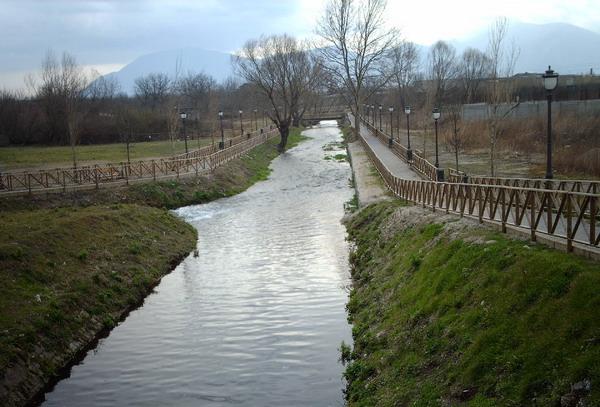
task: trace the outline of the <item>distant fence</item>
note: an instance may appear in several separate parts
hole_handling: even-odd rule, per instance
[[[600,114],[600,99],[593,99],[589,100],[561,101],[554,101],[552,105],[552,111],[553,115],[568,114],[589,115]],[[498,114],[503,115],[507,113],[507,118],[520,119],[540,117],[545,117],[547,113],[547,101],[528,101],[520,103],[514,110],[510,111],[512,105],[506,104],[500,105]],[[485,103],[479,103],[475,104],[467,104],[462,106],[462,119],[465,121],[473,121],[484,120],[489,117],[491,107]]]
[[[224,149],[220,150],[213,145],[165,159],[153,160],[146,160],[70,168],[58,168],[27,172],[7,172],[0,174],[0,196],[30,194],[36,192],[54,192],[78,189],[98,188],[102,185],[116,185],[135,181],[167,179],[210,171],[255,147],[278,135],[277,129],[264,132],[262,130],[227,140]]]

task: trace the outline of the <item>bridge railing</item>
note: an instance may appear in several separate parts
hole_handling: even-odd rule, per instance
[[[455,182],[437,182],[429,180],[408,180],[397,177],[392,174],[361,134],[360,137],[370,158],[383,179],[387,187],[395,196],[430,208],[477,219],[481,223],[485,222],[499,225],[503,233],[510,227],[527,233],[534,242],[538,236],[552,236],[564,241],[568,251],[572,251],[575,244],[584,247],[598,249],[600,242],[600,219],[598,205],[600,198],[597,194],[585,192],[508,186],[504,185],[463,183]]]
[[[36,192],[66,191],[68,189],[98,188],[102,185],[125,183],[140,180],[154,180],[184,176],[213,170],[217,167],[274,137],[279,133],[275,129],[267,132],[250,135],[239,136],[236,140],[232,139],[230,147],[219,150],[211,146],[205,147],[192,152],[166,159],[133,161],[71,168],[56,168],[46,170],[0,173],[0,195],[12,195],[29,194]]]

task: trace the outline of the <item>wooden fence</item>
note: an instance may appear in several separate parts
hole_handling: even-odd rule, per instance
[[[369,156],[388,188],[395,196],[433,209],[477,219],[480,223],[485,222],[498,224],[504,233],[508,226],[528,233],[534,242],[538,235],[553,236],[566,242],[567,251],[572,251],[574,243],[585,247],[597,249],[600,244],[600,232],[598,203],[600,196],[594,192],[587,191],[571,190],[577,182],[568,187],[564,184],[562,189],[535,188],[536,183],[530,187],[521,184],[511,185],[488,183],[439,182],[431,180],[408,180],[397,177],[392,174],[361,134],[361,139]],[[426,163],[425,172],[429,172],[430,163]],[[581,184],[582,189],[590,188],[585,184]]]
[[[220,150],[214,146],[207,146],[197,150],[166,159],[152,160],[146,160],[80,167],[76,168],[57,168],[32,172],[16,172],[0,174],[0,195],[14,195],[29,194],[36,192],[66,191],[68,189],[98,188],[102,185],[119,184],[139,180],[154,180],[177,177],[210,171],[230,160],[239,156],[258,145],[278,135],[277,130],[269,130],[264,133],[262,131],[248,134],[227,140],[224,149]]]

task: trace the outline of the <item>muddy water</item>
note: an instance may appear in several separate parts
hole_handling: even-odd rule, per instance
[[[198,257],[190,256],[163,280],[152,295],[105,339],[46,397],[45,406],[343,406],[343,383],[338,348],[341,341],[350,342],[351,332],[346,320],[348,273],[348,249],[342,224],[343,205],[354,193],[349,187],[350,168],[347,163],[323,158],[337,153],[323,151],[323,145],[341,138],[335,123],[323,123],[304,133],[312,138],[273,161],[271,177],[239,195],[207,204],[182,208],[176,212],[199,230]]]

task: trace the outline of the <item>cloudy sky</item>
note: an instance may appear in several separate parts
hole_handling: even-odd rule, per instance
[[[300,37],[311,36],[325,0],[73,0],[0,0],[0,74],[0,88],[22,87],[24,73],[36,71],[46,50],[51,49],[57,52],[67,51],[75,55],[81,64],[95,68],[104,73],[118,69],[142,54],[156,51],[188,47],[196,47],[220,51],[232,51],[241,46],[246,39],[258,36],[263,33],[290,33]],[[428,44],[438,39],[456,39],[465,38],[484,29],[496,16],[507,16],[513,20],[533,23],[568,22],[600,33],[600,0],[427,0],[388,0],[388,23],[401,29],[404,36],[417,43]]]

